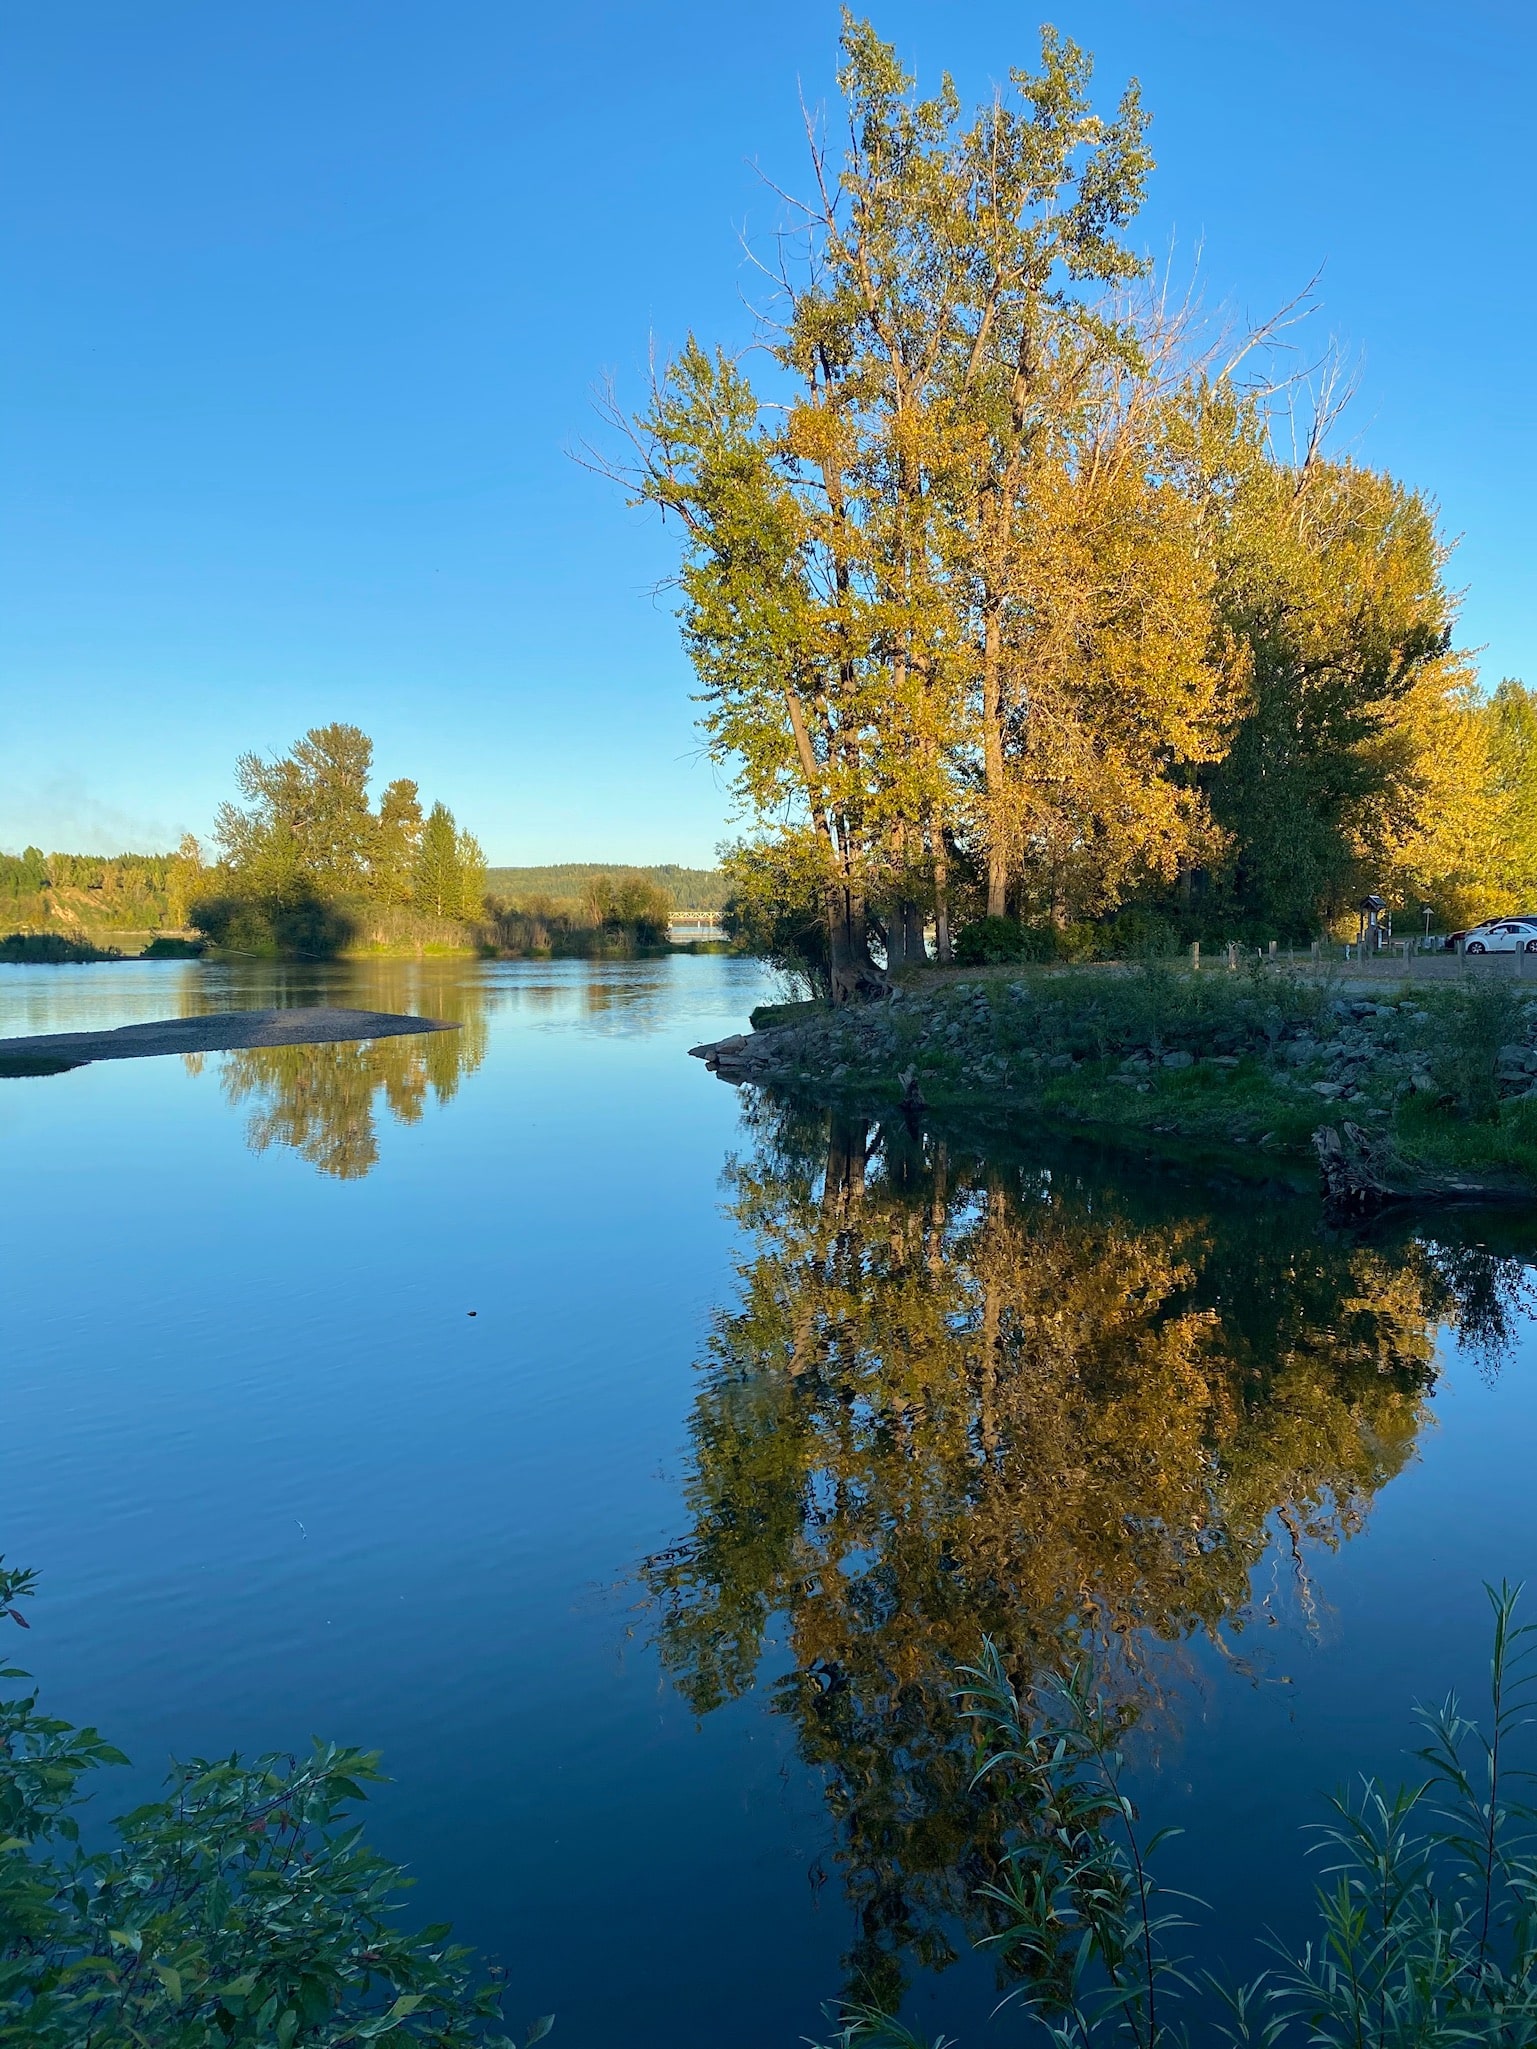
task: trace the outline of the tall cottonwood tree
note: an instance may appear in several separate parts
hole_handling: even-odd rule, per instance
[[[385,785],[375,812],[368,796],[374,744],[360,728],[340,723],[311,729],[287,754],[270,759],[249,752],[237,762],[236,781],[246,802],[221,804],[214,825],[222,863],[212,875],[196,874],[223,895],[208,904],[227,919],[234,904],[285,906],[356,902],[416,907],[437,917],[474,919],[482,914],[487,870],[485,855],[474,835],[458,827],[448,807],[437,803],[424,821],[416,782],[402,777]]]
[[[845,16],[841,83],[851,136],[839,174],[814,150],[816,185],[765,341],[780,378],[765,396],[727,356],[690,339],[634,427],[636,495],[683,520],[683,630],[702,685],[705,731],[759,827],[804,820],[823,866],[834,994],[870,985],[866,911],[873,898],[884,911],[888,960],[921,943],[921,899],[931,904],[945,951],[951,846],[979,826],[992,870],[1003,859],[1005,717],[1028,723],[1032,706],[1005,697],[1003,637],[1037,454],[1047,443],[1057,468],[1098,358],[1133,354],[1132,337],[1086,305],[1082,288],[1126,281],[1142,268],[1118,237],[1139,203],[1148,160],[1135,85],[1108,122],[1089,106],[1090,59],[1048,29],[1039,73],[1012,72],[1013,94],[966,116],[950,80],[925,99],[869,24]],[[978,758],[985,801],[968,803],[968,761]]]
[[[1094,111],[1088,55],[1047,28],[1037,70],[1011,72],[1009,93],[967,113],[948,78],[927,98],[868,24],[845,14],[840,76],[849,140],[835,168],[813,137],[814,197],[795,211],[760,334],[766,376],[691,337],[628,428],[634,459],[610,469],[682,527],[681,614],[711,752],[730,772],[751,833],[736,857],[747,924],[797,946],[808,900],[822,907],[826,984],[838,1000],[880,986],[870,938],[883,942],[888,968],[922,953],[930,914],[944,959],[958,873],[970,908],[1058,924],[1102,915],[1132,898],[1185,906],[1198,879],[1235,918],[1301,936],[1366,886],[1436,874],[1450,891],[1483,860],[1495,774],[1464,666],[1452,653],[1443,551],[1429,507],[1389,477],[1325,458],[1317,431],[1299,458],[1278,453],[1265,391],[1240,368],[1278,323],[1241,337],[1228,355],[1200,345],[1197,322],[1144,287],[1146,265],[1127,243],[1151,162],[1135,84],[1109,118]]]
[[[235,782],[246,804],[221,803],[213,829],[224,861],[256,887],[275,894],[297,884],[339,894],[359,891],[365,886],[376,826],[367,794],[373,754],[371,739],[356,726],[338,723],[309,730],[288,754],[270,760],[252,751],[238,757]]]

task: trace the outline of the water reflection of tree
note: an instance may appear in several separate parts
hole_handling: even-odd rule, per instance
[[[484,994],[473,982],[437,986],[431,1014],[457,1021],[461,1029],[368,1041],[248,1049],[226,1054],[220,1082],[230,1103],[253,1105],[247,1128],[248,1145],[260,1153],[275,1145],[295,1150],[321,1173],[340,1179],[361,1179],[378,1159],[377,1113],[380,1103],[400,1124],[418,1122],[430,1097],[442,1104],[454,1096],[463,1075],[476,1071],[485,1055],[487,1035]]]
[[[1309,1208],[1231,1203],[1195,1214],[910,1137],[903,1127],[761,1107],[760,1143],[727,1177],[747,1242],[737,1303],[719,1315],[693,1416],[688,1538],[648,1564],[666,1666],[701,1713],[749,1687],[769,1636],[782,1627],[795,1661],[774,1694],[808,1762],[823,1769],[845,1883],[860,1932],[848,1965],[861,1988],[890,1998],[909,1959],[945,1962],[957,1917],[970,1921],[1000,1833],[993,1782],[973,1790],[970,1748],[950,1697],[954,1671],[990,1632],[1021,1668],[1055,1654],[1064,1636],[1090,1638],[1118,1672],[1131,1713],[1151,1690],[1150,1649],[1202,1632],[1240,1632],[1250,1618],[1250,1577],[1279,1520],[1294,1547],[1336,1544],[1361,1526],[1374,1495],[1410,1458],[1433,1374],[1434,1325],[1453,1305],[1444,1261],[1322,1235]]]

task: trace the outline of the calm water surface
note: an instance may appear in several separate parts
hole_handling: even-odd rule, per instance
[[[1407,1770],[1412,1698],[1479,1686],[1487,1636],[1480,1581],[1531,1573],[1537,1417],[1525,1266],[1537,1228],[1510,1218],[1362,1237],[1324,1231],[1310,1202],[1127,1167],[1027,1135],[883,1125],[744,1098],[683,1057],[688,1044],[739,1026],[766,986],[750,964],[679,956],[656,963],[233,970],[171,963],[0,970],[0,1034],[112,1025],[199,1010],[324,1000],[448,1016],[465,1029],[421,1040],[118,1063],[0,1085],[0,1549],[43,1573],[27,1658],[59,1711],[100,1723],[136,1760],[113,1790],[124,1807],[154,1783],[168,1754],[303,1745],[312,1732],[381,1747],[396,1781],[375,1804],[373,1833],[417,1875],[416,1904],[507,1965],[513,2019],[553,2009],[571,2049],[793,2045],[855,1974],[907,1993],[913,2019],[983,2045],[1023,2036],[968,1938],[992,1818],[970,1793],[945,1688],[988,1629],[1028,1660],[1064,1631],[1099,1641],[1135,1709],[1136,1786],[1152,1820],[1184,1828],[1166,1873],[1220,1903],[1199,1942],[1252,1970],[1251,1931],[1297,1928],[1308,1879],[1297,1828],[1351,1772]]]

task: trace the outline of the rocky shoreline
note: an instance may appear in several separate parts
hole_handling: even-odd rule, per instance
[[[1086,970],[1044,975],[911,978],[877,1001],[831,1009],[817,1004],[770,1006],[754,1013],[754,1030],[692,1049],[720,1079],[928,1108],[946,1106],[1015,1110],[1147,1141],[1186,1141],[1317,1165],[1331,1207],[1370,1209],[1398,1200],[1537,1202],[1537,999],[1400,991],[1368,997],[1295,979]]]

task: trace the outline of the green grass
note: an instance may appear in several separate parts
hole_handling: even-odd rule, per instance
[[[1263,1151],[1312,1164],[1312,1135],[1321,1125],[1356,1124],[1381,1141],[1384,1169],[1403,1188],[1472,1175],[1500,1192],[1537,1187],[1537,1104],[1510,1095],[1501,1079],[1500,1050],[1514,1043],[1537,1055],[1537,993],[1489,983],[1359,993],[1331,980],[1272,970],[1192,973],[1165,963],[1146,967],[1016,968],[909,975],[896,1002],[834,1012],[815,1004],[764,1005],[752,1014],[755,1030],[793,1030],[784,1054],[788,1073],[844,1094],[896,1098],[909,1068],[933,1107],[1028,1109],[1116,1135]],[[1319,1093],[1319,1080],[1338,1081],[1351,1095]],[[1166,1068],[1169,1054],[1194,1064]],[[1149,1063],[1123,1079],[1127,1062]]]
[[[1431,1170],[1453,1172],[1515,1172],[1537,1180],[1537,1104],[1523,1101],[1503,1103],[1495,1121],[1477,1122],[1460,1118],[1415,1099],[1398,1107],[1393,1128],[1394,1142],[1405,1161]]]

